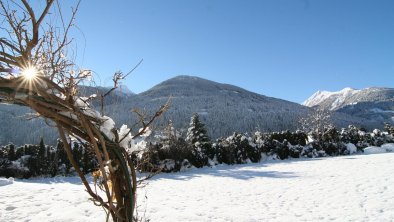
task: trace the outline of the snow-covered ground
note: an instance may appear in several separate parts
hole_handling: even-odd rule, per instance
[[[383,153],[385,154],[357,155],[331,158],[275,161],[256,164],[225,166],[218,166],[214,168],[194,169],[187,172],[157,175],[139,194],[140,216],[146,211],[145,217],[153,221],[316,221],[394,221],[394,153]],[[71,178],[41,179],[37,180],[16,180],[12,183],[0,187],[0,221],[104,221],[103,212],[87,200],[88,197],[77,177]]]

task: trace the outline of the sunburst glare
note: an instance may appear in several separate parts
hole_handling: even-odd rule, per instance
[[[38,73],[35,67],[29,67],[25,69],[22,72],[22,76],[28,80],[29,81],[30,81],[36,78]]]

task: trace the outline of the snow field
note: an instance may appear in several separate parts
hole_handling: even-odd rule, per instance
[[[286,161],[238,166],[221,166],[214,169],[206,169],[170,175],[160,175],[150,183],[147,189],[148,200],[147,217],[155,221],[394,221],[394,178],[390,176],[394,171],[394,153],[376,155],[365,155],[295,161]]]
[[[270,161],[257,164],[226,166],[218,166],[214,168],[194,169],[186,172],[166,174],[161,174],[153,178],[146,187],[139,190],[139,214],[153,221],[293,221],[394,221],[394,166],[394,153],[344,156],[334,158]],[[68,178],[42,179],[32,180],[16,180],[11,184],[0,187],[0,221],[105,221],[102,209],[95,206],[88,200],[88,196],[78,177]]]
[[[53,178],[22,180],[15,180],[14,184],[0,187],[0,221],[14,222],[25,221],[35,222],[54,221],[60,222],[77,221],[84,221],[88,222],[99,221],[105,221],[103,210],[99,207],[94,206],[92,202],[88,200],[89,197],[80,181],[79,177],[69,177],[67,178]]]

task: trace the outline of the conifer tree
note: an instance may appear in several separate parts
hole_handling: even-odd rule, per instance
[[[15,146],[12,144],[10,144],[9,147],[8,155],[8,159],[11,161],[15,161],[16,159],[16,153]]]
[[[38,173],[39,175],[44,174],[49,174],[50,167],[49,166],[49,161],[48,157],[47,148],[45,145],[43,138],[41,137],[39,145],[37,160],[39,165],[39,171]]]
[[[176,140],[178,136],[178,132],[175,129],[171,120],[169,120],[168,123],[169,124],[165,127],[163,136],[161,138],[162,141],[164,146],[170,144],[172,140]]]
[[[0,146],[0,158],[7,158],[7,154],[8,155],[4,146]]]
[[[64,146],[62,141],[60,140],[58,140],[56,151],[56,158],[54,158],[58,160],[58,166],[56,170],[57,171],[61,171],[57,173],[59,173],[65,175],[69,174],[71,166],[71,164],[67,157],[66,153],[63,147]]]
[[[191,118],[190,126],[188,130],[187,135],[186,141],[191,144],[192,148],[192,156],[190,160],[193,165],[197,167],[202,167],[208,163],[208,158],[213,159],[214,155],[212,148],[212,144],[210,139],[205,128],[205,125],[201,122],[197,113],[195,113]]]
[[[81,166],[83,166],[83,172],[86,174],[91,172],[98,167],[97,161],[93,153],[89,151],[86,147],[83,147],[83,154]]]
[[[77,163],[79,163],[79,165],[82,169],[83,168],[85,167],[81,164],[82,162],[82,156],[83,158],[82,148],[80,144],[76,142],[75,143],[74,141],[72,150],[73,156],[74,158]]]
[[[39,145],[39,157],[45,157],[46,155],[46,150],[44,141],[42,137],[41,137]]]
[[[27,155],[31,155],[27,162],[27,167],[29,170],[29,177],[32,176],[37,176],[41,175],[41,171],[42,167],[40,155],[40,147],[36,145],[29,145],[27,154],[28,152],[29,154]]]

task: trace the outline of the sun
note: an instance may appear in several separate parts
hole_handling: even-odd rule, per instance
[[[39,79],[40,74],[41,74],[39,70],[34,66],[29,65],[21,69],[20,74],[21,79],[20,86],[26,89],[30,90],[34,89],[38,86],[40,78]]]
[[[22,75],[26,80],[31,81],[36,78],[38,73],[35,67],[29,67],[27,68],[22,71]]]

